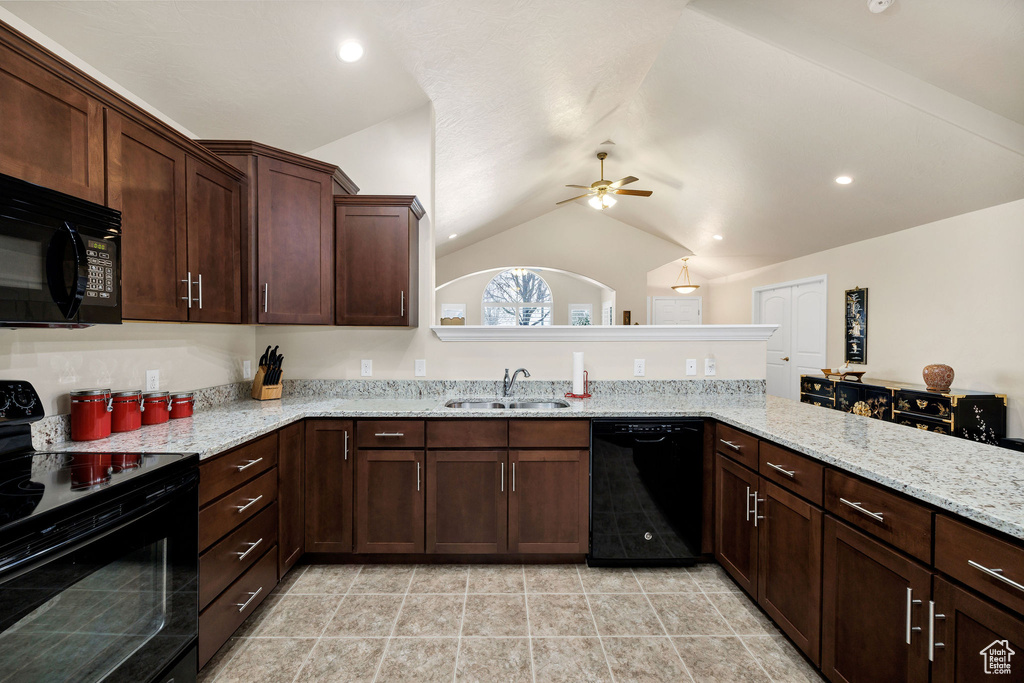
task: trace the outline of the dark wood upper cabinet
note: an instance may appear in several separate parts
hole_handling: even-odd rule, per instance
[[[589,548],[589,450],[513,450],[509,452],[510,475],[508,544],[510,553],[532,553],[571,554],[586,553]]]
[[[416,326],[418,322],[418,267],[419,259],[418,224],[425,212],[415,196],[352,195],[335,197],[336,324],[342,325],[391,326]]]
[[[192,301],[188,309],[189,321],[216,323],[240,323],[242,319],[241,278],[241,243],[242,183],[202,162],[189,157],[186,162],[187,180],[187,226],[188,270],[193,280],[191,290]]]
[[[715,556],[721,565],[743,589],[756,598],[757,594],[758,544],[757,529],[754,524],[753,500],[756,496],[759,483],[757,474],[719,453],[716,457],[715,472]]]
[[[356,519],[355,552],[360,553],[424,553],[424,452],[399,450],[358,450],[356,464]]]
[[[279,578],[283,576],[299,559],[303,554],[305,545],[304,486],[305,477],[304,426],[300,421],[287,426],[279,431],[278,476],[278,506],[279,528],[278,534],[279,552]]]
[[[927,627],[931,573],[918,563],[830,516],[826,516],[824,530],[823,606],[822,621],[822,671],[829,680],[850,683],[876,683],[880,681],[926,683],[930,677],[927,647]]]
[[[108,109],[106,116],[107,174],[107,205],[122,212],[122,316],[128,320],[188,321],[187,282],[189,278],[186,219],[186,155],[184,150],[151,130]]]
[[[249,225],[243,231],[242,248],[243,258],[242,271],[245,311],[244,322],[331,325],[334,321],[334,195],[358,192],[358,187],[336,166],[250,141],[204,140],[201,144],[247,175],[249,191],[248,205]]]
[[[353,548],[353,453],[354,441],[352,420],[306,420],[305,427],[305,551],[310,552],[350,553]]]
[[[449,553],[492,554],[505,552],[507,547],[508,509],[508,479],[507,452],[503,450],[467,450],[463,451],[428,451],[426,455],[426,553]]]
[[[3,129],[0,139],[0,172],[77,197],[102,204],[104,200],[104,140],[102,104],[71,81],[56,74],[25,54],[17,52],[6,44],[8,35],[3,32],[0,37],[0,119]]]

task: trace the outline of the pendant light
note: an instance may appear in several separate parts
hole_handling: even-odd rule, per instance
[[[683,265],[679,275],[677,278],[677,282],[671,289],[680,294],[688,294],[696,291],[699,287],[699,285],[691,284],[687,265],[688,257],[682,259]],[[684,279],[685,274],[685,282],[681,281]]]

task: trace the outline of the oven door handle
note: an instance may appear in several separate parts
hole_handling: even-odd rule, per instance
[[[68,320],[73,319],[77,314],[85,295],[88,275],[87,255],[84,243],[75,228],[69,222],[64,222],[62,226],[52,235],[47,248],[46,263],[46,275],[50,293],[61,314]],[[73,268],[73,281],[69,284],[65,279],[65,253],[69,244],[72,248],[71,261]]]

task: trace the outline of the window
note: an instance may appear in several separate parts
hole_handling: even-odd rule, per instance
[[[484,325],[497,326],[535,326],[552,324],[552,297],[550,289],[542,277],[536,273],[524,268],[513,268],[499,273],[484,287],[482,319]]]
[[[614,309],[612,303],[603,304],[602,311],[602,325],[612,325],[614,316]]]
[[[569,304],[569,324],[576,326],[585,326],[592,325],[592,314],[593,304]]]

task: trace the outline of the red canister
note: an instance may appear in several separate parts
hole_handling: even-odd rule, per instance
[[[113,408],[111,418],[111,432],[127,432],[137,430],[142,426],[142,392],[138,390],[117,391],[111,394]]]
[[[77,441],[87,441],[105,438],[111,435],[111,419],[112,403],[109,389],[86,389],[70,393],[71,401],[71,439]]]
[[[168,392],[148,392],[143,394],[143,403],[142,424],[147,425],[151,425],[164,423],[168,421],[171,406]]]
[[[175,393],[170,395],[171,406],[170,413],[170,419],[176,419],[190,417],[193,415],[194,401],[194,392]]]

